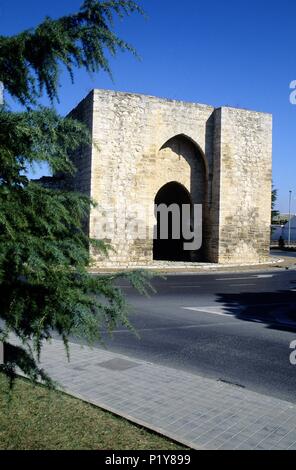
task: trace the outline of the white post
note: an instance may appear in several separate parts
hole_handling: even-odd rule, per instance
[[[289,194],[289,217],[288,234],[288,245],[290,248],[291,238],[291,200],[292,192],[290,189]]]

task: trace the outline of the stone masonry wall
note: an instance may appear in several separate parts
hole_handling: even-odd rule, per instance
[[[146,265],[152,262],[153,228],[155,223],[154,212],[154,199],[159,189],[167,183],[173,181],[180,183],[190,192],[194,188],[195,202],[207,202],[206,185],[201,189],[202,181],[193,182],[193,170],[198,180],[197,171],[202,172],[203,166],[206,180],[212,160],[212,155],[204,156],[206,148],[207,122],[214,110],[209,106],[165,100],[141,95],[95,90],[94,95],[93,138],[97,148],[93,150],[91,193],[93,198],[106,208],[116,206],[117,210],[115,220],[111,220],[111,214],[107,222],[114,225],[107,240],[111,242],[115,252],[110,254],[109,260],[97,260],[98,265],[111,266]],[[100,210],[93,213],[90,226],[91,235],[97,238]],[[139,240],[134,240],[133,233],[136,229],[137,222],[146,236]],[[128,228],[124,224],[127,219],[131,224]],[[173,138],[173,142],[168,142]]]
[[[93,146],[85,146],[75,152],[72,157],[73,162],[77,170],[75,177],[67,179],[67,185],[73,190],[91,196],[92,158]],[[86,124],[92,135],[93,131],[93,95],[91,92],[86,98],[82,100],[76,108],[72,110],[69,116]]]
[[[235,263],[239,261],[257,263],[265,261],[269,256],[271,212],[272,146],[272,115],[230,108],[223,108],[218,111],[220,119],[221,130],[220,149],[221,154],[220,171],[219,246],[219,263]]]
[[[72,187],[88,194],[98,202],[98,207],[90,213],[89,230],[91,237],[101,238],[104,227],[104,239],[112,244],[113,250],[108,257],[96,256],[97,267],[122,267],[152,264],[153,231],[156,220],[154,214],[154,199],[160,188],[172,181],[182,184],[191,195],[193,202],[203,204],[203,261],[227,263],[259,262],[265,260],[268,254],[271,194],[271,115],[230,108],[215,109],[211,106],[167,100],[148,96],[104,90],[93,90],[71,114],[88,123],[93,135],[93,145],[91,149],[83,149],[74,157],[78,170]],[[135,237],[136,231],[142,234],[140,240]]]

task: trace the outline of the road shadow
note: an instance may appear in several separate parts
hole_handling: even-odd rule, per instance
[[[295,292],[290,290],[282,290],[274,292],[253,292],[231,293],[216,293],[216,302],[223,305],[222,309],[223,313],[231,315],[241,320],[260,323],[264,324],[268,327],[274,329],[279,329],[287,331],[296,331],[296,284],[295,287]]]

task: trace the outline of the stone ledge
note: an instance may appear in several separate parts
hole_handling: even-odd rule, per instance
[[[170,274],[197,274],[208,273],[247,272],[251,271],[256,272],[264,272],[267,270],[275,270],[275,268],[286,269],[296,269],[296,259],[286,257],[275,259],[262,263],[242,264],[230,264],[198,263],[160,262],[154,262],[149,265],[124,265],[116,267],[107,266],[99,268],[94,268],[89,270],[92,274],[97,274],[118,272],[128,270],[130,271],[135,270],[145,270]]]

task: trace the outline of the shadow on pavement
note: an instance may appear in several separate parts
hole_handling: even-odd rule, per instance
[[[284,290],[273,292],[258,292],[226,293],[217,293],[216,302],[223,304],[223,313],[232,315],[241,320],[263,323],[269,327],[275,329],[280,329],[290,331],[296,331],[296,286],[294,291],[288,290]]]

